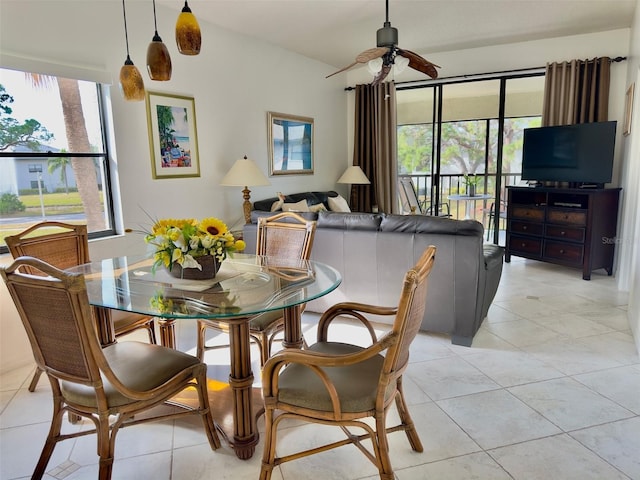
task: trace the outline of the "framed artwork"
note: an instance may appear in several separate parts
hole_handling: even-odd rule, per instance
[[[270,175],[307,174],[313,174],[314,148],[313,142],[314,132],[314,122],[313,118],[290,115],[268,111],[267,120]]]
[[[631,131],[632,112],[633,108],[634,93],[634,89],[635,83],[631,83],[629,87],[626,92],[625,108],[623,130],[623,135],[629,135]]]
[[[153,179],[191,177],[199,177],[200,175],[194,98],[190,97],[152,92],[147,92],[146,101],[149,139],[151,154]]]

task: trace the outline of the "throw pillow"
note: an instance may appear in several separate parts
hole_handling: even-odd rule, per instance
[[[283,205],[285,200],[285,196],[280,192],[278,192],[277,195],[279,199],[272,204],[270,212],[271,211],[272,212],[276,211],[281,210],[282,206]]]
[[[309,212],[309,208],[307,203],[304,199],[296,203],[283,203],[282,208],[283,211],[288,212],[286,211],[295,212]]]
[[[340,194],[336,197],[328,197],[329,209],[334,212],[351,212],[351,211],[347,202]]]
[[[308,207],[310,212],[314,212],[316,213],[322,211],[328,211],[323,203],[318,203],[320,204],[313,205]]]

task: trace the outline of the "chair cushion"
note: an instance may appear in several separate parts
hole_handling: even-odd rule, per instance
[[[267,312],[257,315],[250,320],[250,329],[253,331],[265,331],[269,327],[275,322],[280,323],[284,322],[283,314],[283,310],[275,310]]]
[[[376,355],[368,360],[354,365],[338,367],[329,367],[324,369],[327,374],[334,384],[339,395],[343,412],[352,413],[369,411],[374,408],[380,374],[384,359],[382,355]],[[321,380],[311,369],[299,364],[291,364],[281,372],[279,379],[279,401],[295,406],[323,411],[333,411],[329,395]],[[342,355],[359,352],[364,349],[358,346],[334,342],[319,342],[310,346],[308,350],[325,354],[336,355]]]
[[[105,357],[118,379],[126,386],[134,390],[143,392],[154,388],[169,380],[182,371],[200,363],[196,357],[167,347],[139,342],[127,341],[108,346],[103,349]],[[96,408],[95,388],[67,381],[61,381],[61,387],[63,395],[68,402]],[[104,388],[110,407],[120,406],[137,401],[126,397],[116,390],[114,386],[103,378]]]

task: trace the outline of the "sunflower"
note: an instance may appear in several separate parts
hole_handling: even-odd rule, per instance
[[[221,236],[227,233],[228,230],[226,224],[220,220],[216,218],[210,217],[202,220],[198,226],[199,230],[213,236]]]

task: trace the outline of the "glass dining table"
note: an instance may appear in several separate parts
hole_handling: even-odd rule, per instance
[[[302,348],[301,305],[329,293],[338,287],[342,280],[339,272],[330,266],[319,262],[235,253],[224,261],[214,279],[206,280],[190,280],[172,277],[163,267],[153,270],[153,260],[147,257],[115,257],[78,266],[66,270],[84,275],[90,304],[95,307],[97,330],[101,343],[107,345],[116,341],[109,312],[113,309],[153,316],[158,319],[162,345],[175,348],[175,322],[198,318],[213,319],[229,323],[230,371],[228,389],[216,388],[209,397],[219,430],[241,459],[248,459],[253,455],[258,439],[254,408],[262,408],[255,401],[261,401],[260,390],[253,388],[254,377],[251,366],[250,349],[249,320],[258,314],[273,310],[283,310],[285,322],[283,347]],[[226,390],[231,398],[222,398],[221,390]]]

